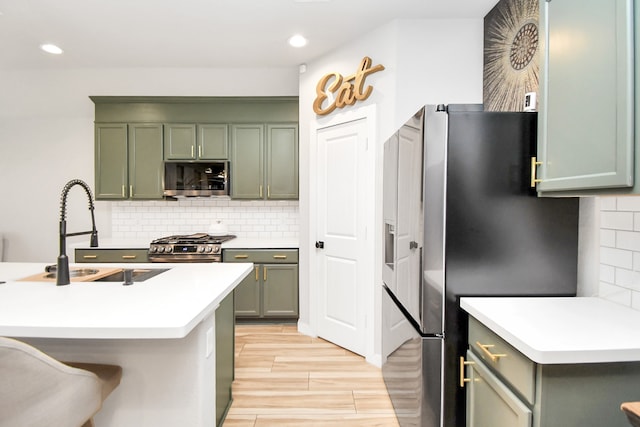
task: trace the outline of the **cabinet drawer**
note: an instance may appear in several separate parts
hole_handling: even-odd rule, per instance
[[[280,250],[274,249],[250,249],[246,250],[236,249],[225,249],[223,252],[223,262],[246,262],[270,264],[277,263],[298,263],[298,249],[284,249]]]
[[[531,427],[533,415],[531,410],[508,387],[504,385],[498,377],[492,374],[490,369],[485,366],[470,349],[467,353],[467,360],[473,363],[470,367],[471,378],[467,390],[467,427]]]
[[[469,346],[475,354],[479,356],[485,363],[489,367],[497,374],[510,384],[532,405],[535,399],[535,363],[529,359],[481,323],[470,315],[469,320]]]
[[[86,262],[97,263],[124,263],[128,262],[137,263],[144,263],[148,262],[148,249],[75,249],[75,262],[80,263]]]

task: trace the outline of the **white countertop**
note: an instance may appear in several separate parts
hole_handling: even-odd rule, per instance
[[[120,282],[77,282],[62,287],[50,282],[24,282],[15,280],[43,272],[46,263],[0,263],[0,290],[0,336],[25,337],[118,339],[183,338],[200,322],[213,311],[253,268],[252,263],[132,264],[71,264],[70,268],[77,267],[86,268],[92,266],[134,268],[171,268],[170,270],[144,281],[125,286]]]
[[[598,298],[577,297],[573,298],[482,298],[461,298],[461,307],[533,361],[542,364],[590,363],[609,362],[640,361],[640,311]]]

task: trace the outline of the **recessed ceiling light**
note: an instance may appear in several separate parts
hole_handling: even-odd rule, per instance
[[[55,45],[51,44],[44,44],[39,47],[43,50],[48,53],[58,55],[63,53],[63,50],[59,47]]]
[[[301,35],[295,35],[290,38],[289,39],[289,44],[294,47],[302,47],[306,45],[308,40]]]

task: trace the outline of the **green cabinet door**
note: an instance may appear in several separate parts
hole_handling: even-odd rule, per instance
[[[197,155],[200,160],[225,160],[229,158],[228,145],[229,147],[228,134],[228,126],[225,124],[197,124],[198,134],[198,150]]]
[[[298,269],[297,265],[280,264],[271,264],[262,266],[263,317],[298,317]]]
[[[220,304],[215,313],[215,333],[216,381],[216,426],[221,426],[226,413],[232,402],[232,383],[234,379],[235,329],[234,304],[234,294],[232,291]]]
[[[264,197],[264,171],[263,167],[264,161],[264,125],[260,124],[236,124],[231,127],[232,136],[231,139],[231,197],[237,199],[259,199]]]
[[[298,199],[298,128],[296,124],[286,124],[282,125],[267,125],[266,153],[267,199]]]
[[[259,275],[260,267],[259,265],[254,265],[254,274],[249,274],[236,288],[234,292],[235,296],[235,313],[237,317],[260,317],[261,313],[261,283]]]
[[[196,124],[187,124],[169,123],[164,125],[164,155],[166,160],[195,160],[197,156],[196,143]]]
[[[532,427],[532,411],[499,379],[470,351],[467,351],[467,359],[470,363],[470,381],[466,383],[467,393],[467,427]]]
[[[117,200],[126,199],[128,195],[128,161],[127,124],[121,123],[96,123],[95,128],[95,198],[98,200]]]
[[[133,199],[162,199],[163,195],[163,128],[162,124],[129,124],[129,197]]]
[[[633,0],[566,0],[558,1],[542,0],[540,4],[543,59],[541,68],[538,145],[538,159],[541,163],[538,169],[538,191],[544,193],[570,190],[626,188],[634,185],[634,127]]]

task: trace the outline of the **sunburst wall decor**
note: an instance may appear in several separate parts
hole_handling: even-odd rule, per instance
[[[483,99],[485,110],[494,111],[522,111],[524,107],[524,97],[527,92],[538,92],[539,58],[539,37],[538,26],[539,8],[537,0],[502,0],[484,17],[484,44]]]

